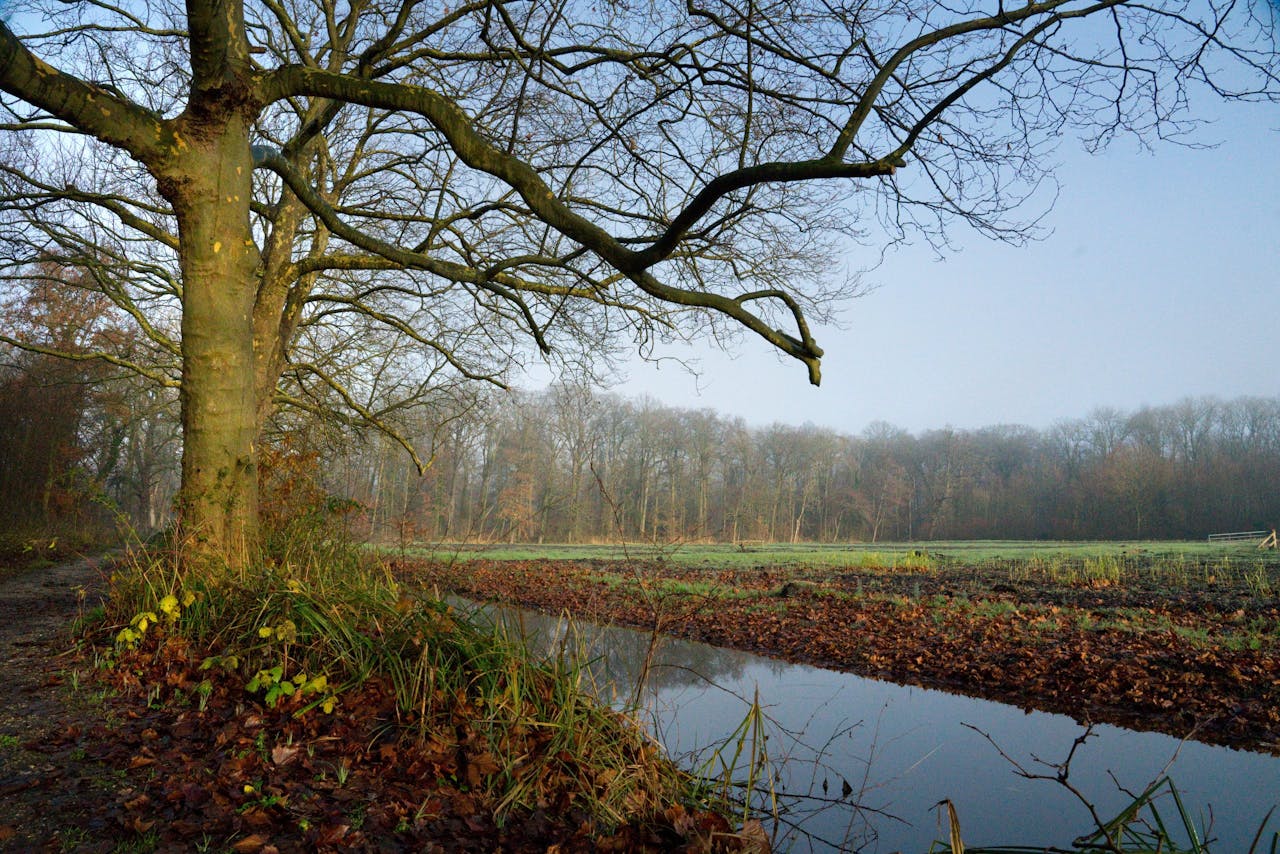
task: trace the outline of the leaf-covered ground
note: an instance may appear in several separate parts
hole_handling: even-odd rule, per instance
[[[243,676],[200,667],[208,652],[153,631],[139,650],[123,654],[111,668],[97,668],[103,648],[86,647],[70,654],[67,625],[82,605],[79,590],[101,590],[100,572],[89,564],[10,575],[0,586],[0,674],[7,691],[0,718],[0,851],[122,851],[673,851],[750,850],[756,839],[732,834],[724,817],[674,804],[642,804],[647,820],[604,829],[576,806],[575,789],[592,784],[568,757],[546,765],[562,769],[535,782],[542,800],[536,809],[508,813],[498,822],[499,805],[484,793],[483,778],[501,771],[464,704],[454,708],[452,720],[408,739],[389,684],[376,680],[343,694],[331,715],[315,709],[298,714],[306,698],[294,695],[269,708],[245,689]],[[537,751],[541,736],[532,727],[527,750]]]
[[[474,561],[454,564],[419,562],[402,564],[402,575],[474,598],[502,600],[556,613],[567,611],[582,618],[662,630],[671,635],[900,682],[938,688],[1071,715],[1083,721],[1106,722],[1254,750],[1280,753],[1280,599],[1240,587],[1162,587],[1157,583],[1116,584],[1101,578],[1058,585],[1039,579],[1013,581],[1009,572],[957,567],[922,573],[754,568],[717,570],[591,561]]]
[[[98,706],[68,691],[61,672],[68,662],[63,655],[70,644],[67,628],[79,610],[82,590],[87,598],[95,596],[99,572],[91,561],[43,569],[21,571],[0,563],[0,678],[4,686],[0,714],[0,850],[31,851],[53,839],[53,851],[93,834],[104,836],[113,830],[105,793],[115,783],[111,769],[90,759],[75,738],[88,721],[99,720]]]

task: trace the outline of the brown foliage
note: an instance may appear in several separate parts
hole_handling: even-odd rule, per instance
[[[420,738],[406,735],[391,686],[377,679],[344,694],[333,714],[305,708],[299,695],[269,707],[257,702],[234,673],[200,669],[203,653],[176,639],[154,637],[103,677],[122,693],[112,704],[118,726],[67,730],[59,738],[84,750],[87,759],[126,769],[127,781],[98,810],[127,836],[150,835],[162,850],[185,850],[204,839],[244,852],[299,851],[740,851],[740,841],[722,816],[667,804],[647,820],[605,829],[578,807],[574,791],[584,782],[571,772],[538,782],[544,799],[535,810],[503,814],[481,784],[482,778],[502,771],[483,737],[472,728],[467,708],[456,709],[451,726],[428,729]],[[530,752],[551,737],[536,728],[530,728]]]

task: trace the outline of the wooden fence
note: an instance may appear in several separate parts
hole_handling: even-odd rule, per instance
[[[1251,541],[1258,541],[1258,548],[1277,548],[1277,530],[1259,530],[1255,531],[1220,533],[1208,535],[1208,541],[1212,543],[1225,543]]]

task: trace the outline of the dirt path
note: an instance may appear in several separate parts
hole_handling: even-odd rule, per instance
[[[99,560],[87,559],[66,565],[17,571],[0,569],[0,805],[0,851],[108,851],[114,846],[113,793],[118,777],[103,756],[93,757],[90,745],[104,731],[103,708],[67,686],[69,630],[76,617],[99,602],[105,587]]]

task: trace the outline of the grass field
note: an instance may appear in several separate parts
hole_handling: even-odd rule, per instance
[[[604,545],[547,544],[481,545],[469,544],[417,544],[402,551],[407,556],[447,561],[482,559],[504,561],[548,560],[657,561],[685,568],[736,569],[759,567],[829,570],[873,569],[913,572],[939,571],[964,567],[1007,572],[1012,579],[1069,583],[1094,580],[1116,583],[1139,578],[1176,586],[1242,584],[1263,595],[1280,591],[1280,551],[1258,549],[1254,543],[1212,543],[1198,541],[1061,542],[988,540],[897,543],[818,544],[812,543],[668,544],[639,543]]]

